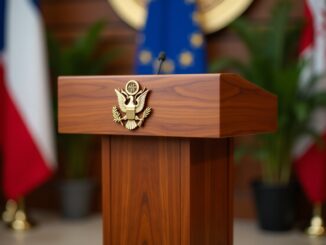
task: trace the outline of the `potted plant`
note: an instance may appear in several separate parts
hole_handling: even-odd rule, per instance
[[[242,152],[249,151],[262,162],[262,179],[253,184],[258,217],[261,228],[276,231],[288,230],[292,227],[294,219],[293,198],[293,188],[290,181],[293,160],[292,153],[297,140],[305,134],[309,134],[318,137],[316,133],[309,125],[309,120],[314,110],[318,107],[326,105],[326,93],[315,91],[314,87],[318,78],[314,76],[303,84],[300,78],[305,64],[297,57],[298,43],[300,36],[300,23],[290,23],[290,15],[291,6],[288,1],[279,1],[273,10],[267,26],[261,27],[252,21],[241,19],[232,24],[231,28],[242,41],[248,51],[249,59],[246,64],[233,59],[226,58],[212,63],[211,71],[220,71],[226,68],[232,68],[240,73],[249,80],[278,96],[278,132],[271,134],[258,136],[255,147],[256,151],[250,145],[240,146]]]
[[[89,212],[95,183],[89,176],[89,164],[94,142],[94,137],[83,135],[62,135],[58,134],[58,148],[61,156],[64,178],[60,185],[59,191],[61,198],[61,204],[64,217],[71,218],[78,218],[86,216]],[[75,40],[70,46],[62,47],[56,38],[49,34],[48,37],[48,48],[49,52],[50,68],[53,79],[56,81],[58,76],[63,75],[94,75],[102,73],[110,61],[116,56],[116,50],[110,50],[103,52],[98,52],[98,46],[100,39],[100,35],[105,26],[104,22],[100,21],[94,24],[87,30],[85,34]],[[57,118],[57,106],[56,96],[54,96],[55,114],[55,118]],[[57,92],[56,82],[55,83],[53,91]]]

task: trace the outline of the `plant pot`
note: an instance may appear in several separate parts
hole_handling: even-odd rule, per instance
[[[59,190],[61,201],[61,207],[62,213],[65,218],[76,219],[82,218],[87,216],[90,212],[91,207],[91,203],[93,196],[95,184],[93,180],[87,179],[82,179],[80,180],[67,180],[62,182],[60,186]]]
[[[283,186],[281,185],[267,185],[261,182],[257,181],[252,184],[255,200],[258,219],[259,225],[261,229],[269,231],[286,231],[290,230],[293,226],[295,213],[294,206],[294,196],[295,190],[294,185]]]

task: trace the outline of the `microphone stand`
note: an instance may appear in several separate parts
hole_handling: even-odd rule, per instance
[[[160,52],[158,58],[159,64],[158,69],[156,75],[159,75],[161,71],[162,67],[163,64],[166,59],[166,55],[165,52]]]

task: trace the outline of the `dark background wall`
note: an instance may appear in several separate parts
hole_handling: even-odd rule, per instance
[[[136,45],[136,36],[137,32],[119,19],[106,0],[41,0],[41,8],[47,30],[50,31],[64,44],[70,43],[75,37],[83,33],[88,26],[98,20],[105,20],[107,24],[106,28],[102,36],[101,42],[102,48],[119,49],[123,52],[107,69],[107,75],[126,74],[132,74]],[[250,189],[250,184],[251,180],[259,176],[259,164],[251,159],[246,157],[242,162],[235,165],[235,197],[234,201],[236,217],[251,218],[255,216]],[[246,51],[242,44],[232,32],[227,28],[206,36],[207,38],[207,49],[209,61],[225,56],[237,57],[242,60],[246,60],[247,56]],[[273,5],[278,1],[275,0],[255,0],[244,15],[262,26],[266,25],[267,19],[271,10]],[[56,185],[53,180],[50,184],[34,192],[29,198],[31,205],[56,208],[57,204],[53,200]],[[98,148],[94,150],[94,157],[92,165],[92,174],[100,185],[100,171],[99,144],[97,144]],[[301,18],[303,13],[303,1],[293,0],[293,18]],[[98,210],[100,207],[100,188],[98,188],[97,196],[95,200],[95,205]]]

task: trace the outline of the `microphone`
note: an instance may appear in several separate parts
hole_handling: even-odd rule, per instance
[[[166,60],[166,53],[162,51],[161,53],[160,51],[158,58],[159,64],[157,72],[157,76],[158,75],[160,74],[163,62]]]

